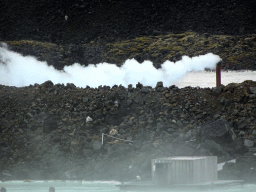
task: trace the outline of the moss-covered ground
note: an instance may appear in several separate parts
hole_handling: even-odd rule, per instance
[[[227,35],[218,35],[200,34],[193,32],[186,32],[181,34],[170,34],[155,36],[143,37],[139,37],[134,39],[112,43],[107,45],[109,46],[108,57],[113,58],[117,61],[125,57],[128,58],[134,58],[139,57],[147,59],[154,60],[158,57],[157,63],[158,62],[162,63],[167,60],[176,61],[180,59],[182,55],[192,56],[196,56],[204,54],[211,52],[215,54],[220,56],[223,60],[223,65],[228,69],[237,68],[235,67],[238,63],[246,68],[251,68],[256,65],[251,60],[254,56],[256,52],[256,35],[233,36]]]
[[[127,40],[117,40],[114,42],[108,43],[100,41],[92,41],[87,44],[83,44],[75,45],[71,44],[61,45],[45,42],[41,42],[29,40],[13,41],[5,41],[12,49],[26,55],[33,55],[43,60],[48,60],[53,54],[62,65],[70,65],[76,62],[81,63],[89,50],[94,49],[93,54],[89,57],[91,58],[90,62],[96,64],[100,61],[103,62],[107,62],[116,64],[120,66],[125,60],[134,58],[140,62],[146,60],[150,60],[155,64],[161,65],[164,61],[169,60],[174,62],[181,59],[184,54],[191,57],[205,54],[210,52],[220,56],[223,60],[222,64],[222,68],[229,69],[256,69],[255,55],[256,51],[256,34],[245,35],[241,36],[221,35],[200,34],[195,32],[186,32],[181,34],[166,34],[155,36],[143,36]],[[96,60],[95,61],[94,57],[101,58]],[[77,54],[80,57],[77,61]]]

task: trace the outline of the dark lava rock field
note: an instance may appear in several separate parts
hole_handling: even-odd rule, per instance
[[[243,179],[251,183],[256,181],[256,139],[256,82],[248,80],[240,84],[231,84],[217,88],[203,88],[187,87],[180,89],[174,86],[166,87],[159,81],[155,88],[144,86],[139,83],[135,87],[129,86],[128,88],[118,85],[111,87],[106,86],[79,88],[72,84],[55,84],[49,81],[40,85],[36,84],[25,87],[16,87],[0,85],[0,180],[14,180],[18,179],[33,180],[49,179],[102,180],[133,180],[139,174],[143,180],[151,179],[151,158],[174,156],[194,156],[217,155],[219,163],[236,158],[236,163],[226,163],[219,172],[219,179]],[[158,69],[165,60],[178,61],[182,55],[195,56],[211,52],[220,56],[223,60],[221,64],[224,69],[255,69],[256,27],[255,1],[235,0],[167,0],[158,1],[152,0],[143,1],[83,0],[39,0],[1,0],[0,5],[0,41],[8,44],[10,50],[26,55],[31,55],[59,69],[77,62],[84,65],[108,62],[121,66],[126,59],[134,58],[140,62],[150,59]]]
[[[1,152],[0,159],[1,179],[101,179],[105,180],[114,179],[133,180],[137,174],[144,179],[150,179],[150,160],[155,157],[217,155],[219,163],[228,160],[238,158],[243,159],[231,166],[225,166],[219,175],[235,179],[246,179],[250,181],[255,181],[256,158],[253,154],[256,150],[255,146],[256,140],[256,122],[255,118],[256,112],[256,82],[246,81],[240,84],[231,84],[219,88],[205,89],[188,87],[180,89],[174,86],[168,87],[163,87],[162,83],[158,82],[155,88],[146,87],[138,83],[135,88],[131,86],[127,88],[120,86],[100,86],[96,88],[79,88],[72,84],[63,85],[59,84],[54,85],[50,80],[40,85],[37,84],[21,88],[4,86],[0,87],[0,127],[1,133],[0,138]],[[104,137],[102,146],[102,133]]]
[[[77,62],[82,65],[95,64],[102,62],[112,63],[120,66],[128,59],[134,58],[139,62],[146,60],[151,60],[157,69],[166,60],[175,61],[180,60],[182,55],[186,55],[191,57],[205,54],[211,52],[218,55],[223,59],[222,68],[234,70],[247,69],[256,70],[256,26],[255,1],[235,0],[161,0],[133,1],[93,0],[89,1],[83,0],[59,0],[55,1],[45,0],[1,0],[0,5],[1,9],[0,16],[0,41],[8,43],[10,49],[25,55],[31,55],[43,61],[47,61],[49,65],[53,65],[57,69],[61,69],[65,66]]]
[[[1,36],[2,40],[20,40],[24,39],[31,40],[43,41],[60,44],[70,43],[77,44],[83,42],[87,43],[96,39],[101,39],[109,41],[114,41],[117,39],[130,39],[140,36],[155,35],[165,33],[182,33],[186,31],[195,31],[201,33],[236,35],[252,34],[256,32],[255,21],[256,21],[255,10],[256,1],[250,0],[166,0],[158,1],[154,0],[126,1],[102,0],[58,0],[54,1],[48,0],[2,0],[0,4],[1,8],[0,16]]]

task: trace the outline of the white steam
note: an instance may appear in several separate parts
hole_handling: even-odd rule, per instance
[[[120,68],[113,64],[103,63],[95,65],[89,65],[86,67],[79,65],[81,64],[76,63],[71,66],[64,67],[64,71],[59,71],[50,66],[45,62],[38,61],[35,57],[27,56],[26,57],[12,51],[8,50],[6,44],[3,44],[0,48],[0,84],[19,87],[26,86],[37,83],[40,84],[50,79],[54,84],[61,83],[65,84],[68,83],[73,83],[79,87],[86,87],[87,85],[91,87],[97,87],[100,85],[106,85],[111,86],[121,84],[126,87],[131,83],[134,87],[139,82],[146,86],[150,86],[154,87],[158,81],[163,81],[165,87],[173,84],[188,72],[193,71],[202,71],[206,68],[215,69],[217,63],[222,60],[219,56],[211,53],[191,58],[187,56],[183,56],[181,60],[175,63],[168,61],[164,62],[161,69],[156,69],[151,61],[144,61],[141,65],[134,59],[127,60]]]

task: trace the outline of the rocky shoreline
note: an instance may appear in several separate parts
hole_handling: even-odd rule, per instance
[[[217,155],[218,163],[237,158],[237,163],[227,163],[219,173],[219,178],[244,179],[248,182],[255,182],[256,156],[252,155],[256,152],[255,144],[256,130],[255,116],[256,86],[255,81],[246,81],[240,84],[231,84],[217,88],[196,88],[188,87],[180,89],[174,86],[164,87],[162,82],[158,82],[155,88],[147,87],[139,83],[134,87],[112,86],[114,87],[102,86],[95,88],[79,88],[72,84],[63,85],[59,84],[54,85],[50,80],[40,85],[37,84],[19,88],[0,85],[0,142],[1,147],[0,156],[0,180],[32,179],[36,180],[49,179],[120,180],[133,180],[137,174],[144,180],[149,179],[151,175],[150,164],[152,158],[177,155],[182,156],[195,155]],[[107,135],[130,141],[128,142],[109,137]],[[102,133],[106,134],[103,141],[102,146]]]

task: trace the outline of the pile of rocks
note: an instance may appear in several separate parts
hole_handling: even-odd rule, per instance
[[[139,175],[144,179],[148,179],[151,175],[150,163],[152,158],[179,155],[185,156],[196,155],[217,155],[219,162],[237,158],[235,165],[227,164],[219,174],[224,177],[231,175],[238,178],[255,178],[253,169],[245,175],[239,164],[244,163],[253,168],[255,159],[252,155],[255,151],[256,123],[255,117],[256,113],[256,81],[246,81],[240,84],[231,84],[217,88],[198,88],[187,87],[180,89],[174,86],[164,87],[162,82],[158,82],[155,88],[138,83],[135,88],[131,85],[126,88],[121,85],[112,87],[106,86],[80,88],[72,84],[53,84],[50,80],[40,85],[37,84],[19,88],[0,85],[0,144],[1,148],[0,155],[0,180],[7,179],[106,179],[117,179],[130,180]]]

